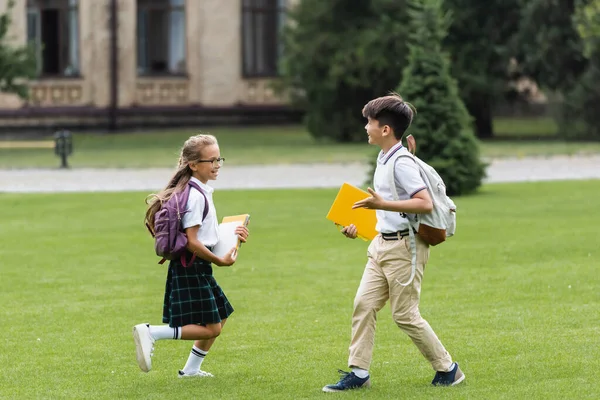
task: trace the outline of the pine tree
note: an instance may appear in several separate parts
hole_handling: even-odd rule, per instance
[[[405,100],[412,103],[417,109],[412,125],[406,134],[412,134],[417,142],[417,155],[437,170],[444,181],[449,195],[459,195],[472,192],[480,186],[485,174],[485,165],[480,159],[478,143],[471,129],[471,119],[460,97],[456,81],[450,74],[450,65],[447,54],[440,47],[446,35],[450,21],[450,14],[443,11],[442,0],[409,0],[411,27],[408,61],[398,90]]]

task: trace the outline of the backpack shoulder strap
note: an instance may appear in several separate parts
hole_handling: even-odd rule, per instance
[[[202,195],[205,201],[205,206],[204,208],[202,220],[204,221],[208,213],[209,209],[209,203],[207,199],[206,195],[199,185],[197,183],[190,180],[189,185],[199,191]]]
[[[389,179],[388,183],[390,186],[394,200],[398,201],[398,196],[395,181],[395,165],[398,159],[403,157],[412,159],[416,163],[414,156],[409,152],[405,152],[400,151],[397,156],[393,157],[388,161],[386,165],[388,169],[388,179]]]
[[[409,233],[411,253],[411,273],[409,278],[407,282],[403,283],[396,279],[396,282],[400,285],[405,287],[411,284],[413,280],[416,273],[416,261],[417,254],[415,234],[413,229],[412,222],[407,218],[409,225]],[[397,160],[402,157],[412,158],[411,159],[416,162],[412,154],[408,153],[409,154],[401,154],[389,160],[387,165],[388,169],[388,176],[390,188],[394,200],[398,202],[399,198],[395,181],[395,165]]]

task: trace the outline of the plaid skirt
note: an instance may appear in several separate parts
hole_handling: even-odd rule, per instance
[[[163,310],[163,323],[167,323],[171,327],[180,327],[191,324],[204,325],[218,323],[230,316],[234,310],[227,298],[213,276],[211,264],[201,259],[197,259],[185,268],[178,259],[170,261],[166,283]]]

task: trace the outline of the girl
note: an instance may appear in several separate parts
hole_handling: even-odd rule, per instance
[[[151,358],[155,341],[167,339],[195,340],[194,344],[186,364],[179,372],[179,377],[212,377],[213,375],[200,369],[202,363],[233,309],[228,300],[213,276],[211,263],[220,266],[229,266],[235,263],[237,256],[234,248],[221,258],[214,255],[210,249],[218,242],[217,225],[217,217],[212,198],[213,188],[207,185],[208,180],[216,180],[224,159],[220,157],[220,151],[216,138],[211,135],[199,135],[191,137],[184,143],[179,160],[178,169],[165,189],[150,200],[145,220],[153,230],[155,216],[163,202],[167,201],[174,193],[182,191],[191,179],[203,189],[206,198],[195,189],[191,188],[187,206],[188,212],[183,216],[182,223],[188,240],[187,249],[197,255],[193,263],[184,268],[179,259],[170,261],[165,290],[162,322],[169,325],[151,325],[144,323],[136,325],[133,329],[138,365],[146,373],[151,370]],[[246,242],[249,233],[246,227],[237,227],[236,232],[242,242]],[[205,206],[209,206],[209,211],[203,221],[203,214]]]

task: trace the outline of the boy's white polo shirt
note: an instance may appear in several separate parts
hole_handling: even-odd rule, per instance
[[[218,241],[218,221],[215,207],[213,201],[213,195],[214,189],[206,184],[202,183],[196,178],[192,176],[191,180],[199,185],[205,193],[209,206],[209,211],[203,222],[202,219],[205,206],[205,202],[204,198],[200,192],[194,188],[190,188],[190,193],[187,205],[189,211],[183,216],[182,223],[184,229],[198,225],[200,226],[197,237],[201,243],[208,247],[214,246]]]
[[[391,162],[395,163],[394,172],[395,183],[399,200],[407,200],[426,187],[415,161],[408,157],[401,157],[399,156],[409,154],[407,149],[399,142],[386,153],[380,152],[377,159],[377,165],[374,177],[374,190],[386,200],[390,201],[394,201],[391,189],[389,184],[390,180],[388,176],[389,170],[387,163]],[[376,230],[381,233],[392,233],[407,230],[410,226],[407,218],[398,212],[380,210],[376,210],[377,221]],[[415,214],[407,214],[408,218],[415,219]]]

